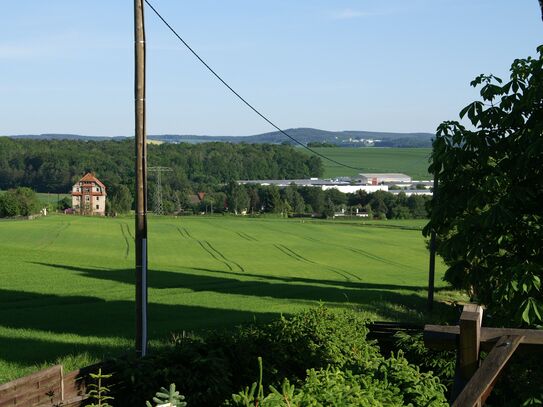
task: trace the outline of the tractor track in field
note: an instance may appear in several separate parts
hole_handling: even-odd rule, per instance
[[[275,247],[282,252],[288,256],[298,261],[304,262],[312,264],[317,264],[317,263],[304,257],[297,253],[293,250],[282,244],[274,244]]]
[[[372,260],[373,260],[389,265],[404,268],[406,267],[406,265],[395,261],[391,260],[385,258],[371,253],[361,249],[356,248],[344,247],[351,251],[358,254],[362,255]]]
[[[176,227],[177,230],[182,237],[186,239],[191,239],[191,235],[190,234],[186,228],[178,227]]]
[[[361,280],[358,276],[345,270],[344,270],[324,264],[316,262],[305,257],[296,252],[285,245],[281,244],[274,244],[274,248],[275,247],[284,254],[293,259],[297,261],[303,262],[308,264],[312,264],[318,266],[322,266],[346,279],[347,281],[351,281],[351,277],[356,279]]]
[[[206,241],[203,242],[214,252],[221,258],[226,262],[235,265],[241,272],[245,272],[245,269],[238,263],[237,262],[227,258],[226,256],[213,246],[212,246],[210,242],[206,240]]]
[[[42,250],[47,249],[52,246],[62,233],[66,231],[71,225],[71,221],[67,222],[62,222],[58,228],[55,231],[52,237],[37,247],[37,249]]]
[[[228,258],[221,252],[212,245],[209,241],[205,240],[200,240],[193,237],[187,229],[183,227],[177,227],[178,232],[184,239],[188,239],[193,241],[197,243],[208,255],[218,262],[224,264],[230,271],[234,271],[235,268],[239,269],[240,272],[245,272],[244,267],[237,262]]]
[[[130,227],[128,223],[125,223],[126,227],[126,230],[130,238],[134,241],[135,239],[135,237],[132,233]]]
[[[230,228],[212,221],[208,220],[204,221],[209,225],[213,226],[211,227],[219,228],[228,232],[237,234],[239,237],[245,240],[249,241],[258,242],[259,240],[255,237],[250,234],[243,232],[236,231]]]
[[[365,257],[388,265],[405,268],[406,265],[371,253],[362,249],[350,247],[332,243],[325,243],[317,239],[310,237],[305,237],[303,238],[309,241],[318,243],[331,245],[348,250],[354,253],[361,255]]]
[[[231,265],[226,261],[222,260],[208,247],[203,243],[207,241],[203,242],[199,240],[196,240],[196,241],[204,251],[208,253],[212,258],[221,263],[225,265],[229,270],[229,271],[233,271],[233,269]]]
[[[258,242],[258,239],[254,237],[253,236],[243,232],[236,232],[237,235],[243,239],[247,240],[248,241],[254,242]]]
[[[121,230],[121,233],[125,242],[125,259],[128,257],[130,249],[130,243],[127,234],[130,235],[130,231],[126,232],[124,228],[129,229],[128,225],[124,223],[120,223],[119,225]]]

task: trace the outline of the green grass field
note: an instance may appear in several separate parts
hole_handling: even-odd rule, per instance
[[[50,204],[55,205],[61,200],[66,197],[70,198],[71,200],[71,195],[69,194],[44,193],[43,193],[37,193],[37,197],[40,202],[44,204]],[[0,189],[0,195],[6,192],[7,191],[1,191]]]
[[[331,178],[341,176],[350,176],[358,174],[360,172],[398,172],[407,174],[416,180],[425,180],[433,178],[428,173],[428,159],[431,152],[431,148],[376,148],[372,147],[364,148],[348,148],[336,147],[334,148],[313,148],[318,152],[339,162],[356,168],[360,168],[364,171],[358,171],[340,166],[327,160],[323,159],[324,169],[324,178]]]
[[[153,341],[163,340],[173,332],[229,327],[248,321],[261,321],[323,302],[332,307],[354,307],[379,320],[423,321],[430,317],[425,314],[428,255],[420,231],[423,221],[372,223],[242,218],[216,217],[151,218],[149,222],[149,334]],[[37,365],[54,362],[60,356],[69,368],[74,368],[132,348],[134,331],[134,230],[132,218],[97,218],[56,215],[29,221],[1,221],[0,229],[0,383],[35,370]],[[438,293],[438,298],[449,298],[457,294],[443,290]],[[444,265],[438,264],[437,281],[440,286]]]

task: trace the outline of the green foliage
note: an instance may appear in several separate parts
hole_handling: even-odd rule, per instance
[[[96,383],[92,383],[87,386],[91,389],[87,394],[88,398],[95,401],[91,404],[87,405],[89,407],[113,407],[108,402],[108,400],[112,400],[115,398],[107,395],[112,391],[105,384],[104,386],[103,380],[111,378],[113,374],[103,374],[101,367],[96,374],[91,373],[90,376],[91,378],[96,380]]]
[[[424,372],[432,372],[435,376],[439,377],[442,383],[449,388],[452,386],[455,372],[456,360],[456,351],[436,351],[425,346],[423,339],[422,334],[410,334],[399,332],[395,336],[395,348],[402,351],[406,359],[411,363],[415,364]]]
[[[157,404],[165,404],[170,403],[172,407],[186,407],[187,403],[183,401],[186,398],[177,391],[174,383],[171,383],[169,389],[162,387],[160,389],[153,398],[153,402]],[[146,407],[153,407],[149,401],[146,401]]]
[[[543,291],[540,284],[543,274],[543,205],[543,137],[542,105],[543,101],[543,47],[538,47],[538,57],[515,60],[511,67],[510,80],[506,83],[492,75],[480,75],[470,85],[480,88],[481,99],[465,107],[459,115],[467,118],[476,129],[471,130],[454,121],[444,122],[439,126],[431,159],[430,171],[437,174],[439,180],[438,199],[433,202],[431,219],[425,230],[426,236],[434,229],[437,234],[437,250],[449,267],[445,278],[456,287],[466,289],[476,301],[487,305],[491,316],[508,324],[542,325],[543,321]]]
[[[209,406],[220,405],[240,388],[244,389],[233,397],[234,405],[249,406],[371,405],[373,398],[388,406],[392,400],[398,405],[442,405],[444,388],[430,373],[421,373],[400,355],[385,359],[380,353],[376,344],[366,339],[366,319],[354,311],[335,312],[324,307],[319,307],[261,325],[249,325],[225,332],[213,332],[199,340],[182,337],[171,347],[154,353],[143,359],[120,360],[116,362],[116,376],[125,387],[117,389],[116,399],[128,406],[137,404],[155,388],[157,382],[176,381],[190,405]],[[245,387],[254,377],[254,361],[259,360],[259,380],[251,386]],[[340,404],[341,400],[354,402],[361,397],[367,404]],[[269,394],[265,394],[264,381],[271,385]],[[338,401],[332,405],[335,393]]]
[[[249,209],[250,200],[246,190],[244,186],[232,181],[227,188],[227,197],[228,209],[232,212],[237,214],[244,210]]]
[[[68,197],[63,197],[58,203],[57,208],[58,206],[58,210],[63,211],[66,209],[71,208],[72,204],[72,200]]]
[[[0,190],[22,185],[31,187],[41,192],[66,192],[86,171],[93,171],[109,190],[113,185],[134,186],[133,139],[104,141],[42,140],[12,139],[4,137],[0,139]],[[176,191],[184,190],[188,187],[198,191],[207,191],[209,187],[239,179],[277,179],[300,178],[322,175],[322,164],[320,158],[308,155],[290,146],[278,145],[215,143],[148,145],[149,166],[169,166],[173,171],[163,178],[163,187]],[[154,182],[149,182],[150,189],[154,188]]]
[[[349,406],[371,407],[378,406],[447,406],[443,385],[429,373],[421,373],[399,354],[374,364],[370,369],[363,369],[356,372],[335,368],[330,366],[319,369],[308,369],[306,377],[297,388],[285,378],[280,391],[275,386],[269,386],[269,393],[265,395],[262,383],[262,362],[259,358],[260,374],[259,382],[232,396],[233,406],[246,407],[260,406],[264,407]]]
[[[0,217],[28,216],[39,212],[41,205],[35,192],[29,188],[23,187],[17,187],[19,188],[9,190],[0,196]]]
[[[113,184],[107,188],[107,194],[108,212],[113,213],[127,213],[131,210],[133,201],[132,195],[129,188],[125,185],[119,184]]]

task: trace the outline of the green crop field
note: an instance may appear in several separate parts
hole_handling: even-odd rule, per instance
[[[149,222],[149,337],[157,343],[175,332],[228,327],[248,321],[261,321],[323,302],[332,307],[354,307],[379,320],[423,321],[428,317],[425,313],[428,256],[420,229],[424,221],[385,222],[284,220],[273,218],[224,217],[151,218]],[[130,349],[134,332],[134,230],[132,218],[98,218],[57,215],[28,221],[1,221],[0,227],[0,383],[33,370],[40,364],[52,363],[60,356],[68,368],[75,368]],[[445,299],[457,294],[443,290],[438,292],[438,298]],[[443,265],[439,264],[437,282],[440,287]]]
[[[431,152],[431,148],[379,148],[371,147],[361,148],[333,147],[331,148],[314,148],[314,150],[341,163],[357,168],[361,168],[362,171],[346,168],[332,162],[323,159],[324,169],[324,177],[329,178],[341,176],[350,176],[358,174],[360,172],[398,172],[407,174],[416,180],[425,180],[433,178],[427,172],[429,164],[428,160]]]
[[[71,199],[71,195],[69,194],[46,193],[45,193],[37,193],[37,197],[40,202],[44,204],[51,204],[55,205],[56,204],[61,200],[67,197]],[[7,191],[0,191],[0,195],[6,192]]]

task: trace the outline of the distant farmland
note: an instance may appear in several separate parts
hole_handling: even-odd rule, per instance
[[[313,148],[318,152],[333,159],[350,166],[363,169],[363,171],[358,171],[343,167],[323,159],[323,162],[325,170],[324,177],[328,178],[342,176],[350,176],[355,175],[359,172],[398,172],[406,174],[417,180],[430,179],[433,177],[427,171],[429,164],[428,159],[431,152],[431,148],[377,148],[373,147],[361,148],[357,148],[336,147],[334,148]]]
[[[149,327],[151,340],[164,340],[173,332],[230,327],[243,322],[262,321],[324,302],[330,307],[359,309],[370,317],[381,320],[423,321],[425,315],[428,256],[420,229],[424,221],[378,222],[374,225],[356,222],[282,220],[274,218],[255,219],[222,216],[218,217],[151,218],[149,228]],[[68,369],[78,367],[131,348],[134,331],[134,230],[132,218],[98,218],[57,215],[30,221],[1,221],[0,229],[0,383],[36,369],[36,364],[52,363],[60,356]],[[437,284],[442,286],[443,265],[439,262]],[[442,299],[451,293],[439,292],[438,297]]]

